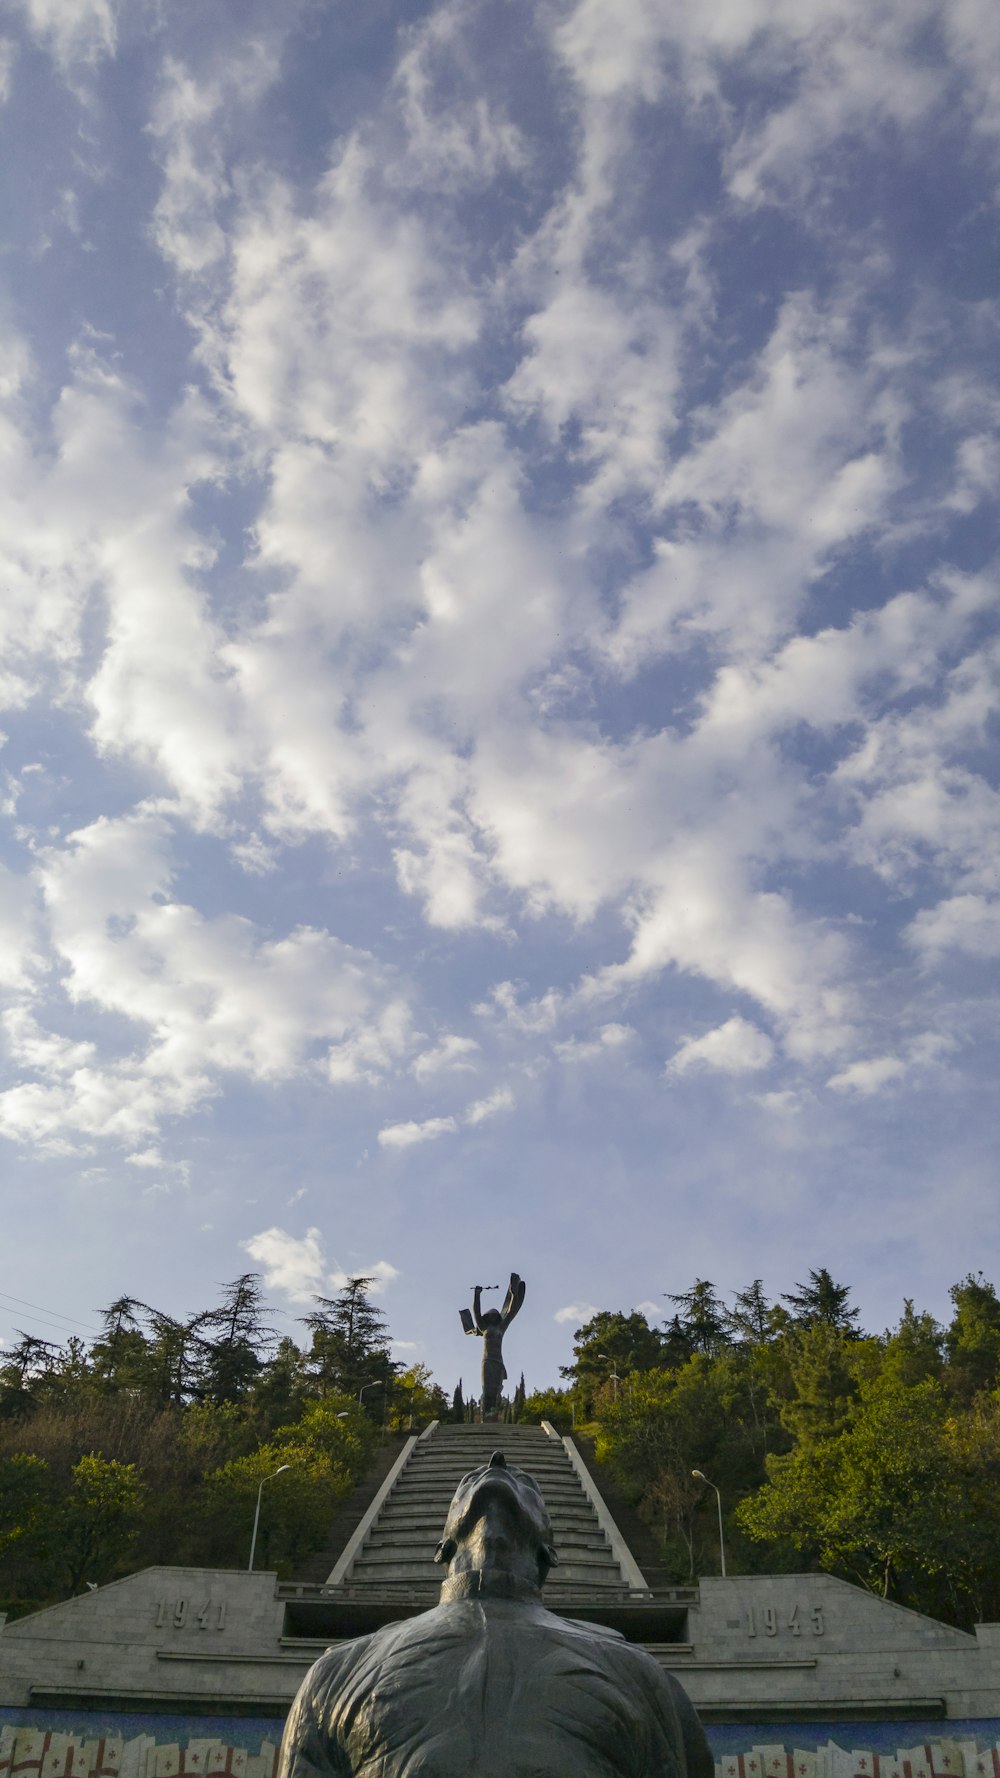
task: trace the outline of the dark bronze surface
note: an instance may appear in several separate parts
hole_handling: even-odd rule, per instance
[[[327,1651],[311,1669],[296,1698],[283,1738],[279,1778],[507,1778],[711,1778],[714,1763],[700,1723],[682,1688],[651,1656],[609,1628],[557,1617],[542,1605],[541,1584],[556,1556],[545,1502],[532,1476],[511,1466],[498,1450],[488,1464],[465,1475],[453,1499],[436,1555],[448,1569],[438,1607]]]
[[[481,1385],[482,1391],[481,1409],[484,1420],[497,1414],[507,1373],[502,1356],[502,1344],[505,1331],[522,1306],[525,1294],[525,1282],[513,1271],[502,1309],[481,1309],[481,1292],[498,1287],[477,1285],[473,1289],[473,1311],[461,1310],[460,1315],[465,1333],[483,1336]]]

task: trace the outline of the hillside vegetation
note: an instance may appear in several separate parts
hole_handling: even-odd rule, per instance
[[[876,1336],[862,1332],[847,1288],[822,1268],[775,1303],[768,1302],[758,1279],[726,1306],[706,1279],[671,1298],[675,1311],[661,1330],[651,1327],[642,1313],[602,1312],[577,1331],[565,1387],[527,1397],[526,1417],[546,1416],[561,1428],[586,1425],[617,1487],[655,1534],[666,1570],[680,1582],[720,1569],[716,1494],[692,1472],[700,1469],[721,1494],[729,1573],[824,1569],[891,1599],[964,1627],[1000,1615],[1000,1301],[983,1277],[968,1277],[951,1290],[953,1314],[946,1328],[908,1301],[895,1328]]]
[[[719,1569],[719,1530],[714,1486],[720,1490],[729,1573],[825,1569],[892,1599],[964,1627],[1000,1616],[1000,1308],[992,1283],[971,1275],[952,1288],[952,1317],[945,1327],[907,1300],[896,1326],[878,1335],[862,1332],[849,1289],[822,1269],[772,1303],[757,1280],[726,1305],[706,1279],[675,1295],[660,1328],[639,1312],[601,1311],[577,1331],[561,1385],[526,1395],[522,1377],[507,1415],[588,1430],[610,1485],[646,1521],[665,1574],[682,1583]],[[392,1361],[386,1321],[369,1299],[370,1278],[352,1278],[337,1298],[315,1298],[302,1345],[271,1333],[258,1278],[249,1273],[227,1287],[218,1306],[182,1322],[125,1297],[108,1307],[99,1340],[60,1347],[23,1335],[0,1369],[0,1607],[16,1613],[156,1562],[245,1567],[259,1483],[265,1478],[256,1563],[287,1577],[326,1543],[337,1508],[373,1462],[382,1438],[435,1418],[470,1417],[459,1386],[450,1405],[421,1365],[404,1372]]]
[[[271,1332],[257,1275],[247,1273],[225,1289],[221,1303],[183,1322],[123,1296],[103,1312],[103,1334],[90,1348],[73,1339],[63,1348],[24,1334],[0,1366],[0,1608],[17,1614],[154,1563],[246,1567],[259,1484],[265,1477],[255,1564],[289,1576],[309,1553],[323,1547],[338,1505],[372,1463],[382,1437],[412,1423],[419,1427],[441,1412],[445,1401],[422,1366],[403,1371],[392,1360],[385,1320],[369,1299],[370,1278],[352,1278],[337,1298],[315,1298],[303,1347]]]

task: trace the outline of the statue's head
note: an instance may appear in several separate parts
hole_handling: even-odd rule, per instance
[[[507,1464],[503,1453],[495,1450],[488,1464],[465,1474],[454,1494],[434,1560],[451,1566],[457,1558],[466,1557],[465,1566],[476,1564],[484,1547],[489,1543],[494,1561],[507,1562],[511,1569],[527,1566],[541,1584],[557,1559],[552,1539],[552,1527],[540,1489],[531,1474]]]
[[[480,1312],[479,1320],[480,1328],[484,1330],[490,1328],[504,1329],[504,1323],[502,1313],[494,1308]]]

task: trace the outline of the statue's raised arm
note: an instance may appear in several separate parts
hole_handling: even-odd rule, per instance
[[[508,1289],[501,1312],[501,1317],[505,1329],[520,1310],[525,1296],[525,1283],[516,1272],[512,1272]]]

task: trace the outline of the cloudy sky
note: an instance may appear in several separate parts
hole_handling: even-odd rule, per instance
[[[282,1328],[347,1271],[376,1268],[401,1356],[425,1358],[448,1388],[477,1369],[456,1317],[471,1284],[523,1272],[529,1300],[508,1345],[511,1367],[550,1381],[587,1306],[660,1308],[699,1275],[728,1293],[760,1275],[774,1294],[823,1264],[854,1287],[869,1327],[895,1320],[904,1294],[943,1314],[949,1285],[972,1268],[1000,1275],[995,1187],[1000,815],[996,768],[1000,12],[986,0],[283,0],[3,0],[0,288],[0,634],[2,1335],[85,1327],[122,1291],[181,1315],[250,1265],[264,1272]]]

